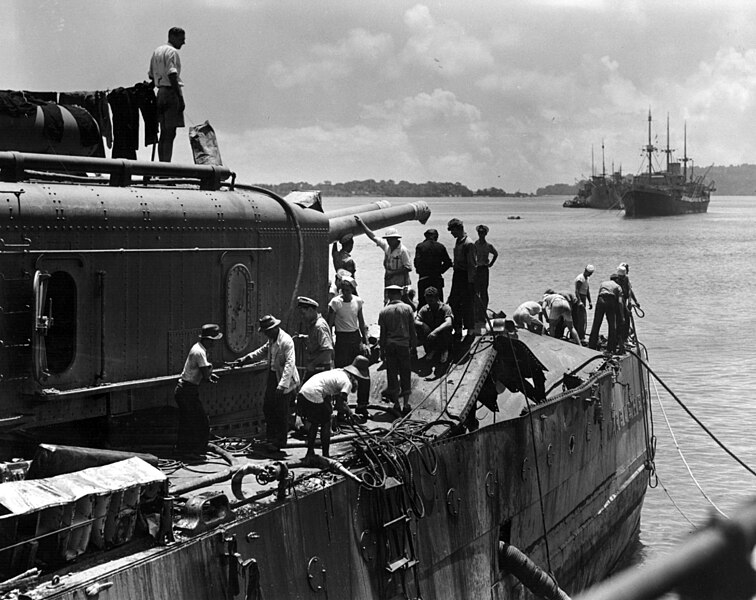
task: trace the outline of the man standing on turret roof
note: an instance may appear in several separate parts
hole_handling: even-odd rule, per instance
[[[151,58],[148,77],[157,88],[157,109],[160,128],[160,135],[158,143],[158,157],[161,162],[170,162],[172,158],[172,150],[177,128],[185,126],[184,119],[185,104],[182,89],[183,84],[181,80],[181,63],[178,50],[185,44],[185,33],[183,29],[178,27],[172,27],[168,33],[168,42],[155,49]]]

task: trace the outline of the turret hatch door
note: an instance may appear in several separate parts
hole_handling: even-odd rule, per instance
[[[53,323],[52,308],[52,300],[48,303],[48,285],[50,277],[50,273],[39,270],[35,272],[33,283],[34,302],[35,306],[34,313],[34,330],[32,336],[32,347],[34,376],[36,380],[43,381],[48,375],[46,344],[46,336]]]

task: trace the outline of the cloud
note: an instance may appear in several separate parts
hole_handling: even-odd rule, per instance
[[[390,35],[383,33],[373,34],[362,28],[351,29],[346,37],[333,44],[315,44],[309,50],[310,60],[295,59],[287,61],[278,60],[269,65],[268,74],[274,86],[281,88],[291,88],[296,86],[309,85],[327,86],[331,81],[347,79],[357,71],[368,67],[388,72],[388,65],[392,64],[393,41]]]
[[[410,65],[418,65],[443,77],[452,77],[462,75],[472,70],[478,71],[493,67],[494,60],[489,47],[481,40],[468,34],[457,21],[449,20],[439,23],[433,18],[427,6],[418,4],[405,12],[404,21],[409,33],[409,37],[401,53],[401,58],[404,63]]]
[[[344,127],[332,124],[295,128],[266,128],[238,132],[218,131],[224,163],[237,172],[240,182],[275,183],[286,181],[307,181],[314,184],[325,180],[340,181],[359,179],[405,179],[413,181],[427,181],[427,173],[405,133],[395,126],[369,127],[362,125]]]
[[[364,105],[362,114],[366,118],[375,118],[390,121],[399,121],[404,128],[410,128],[428,125],[451,125],[455,123],[471,123],[481,119],[480,111],[473,105],[461,102],[456,98],[455,94],[450,91],[437,88],[430,93],[423,92],[416,95],[399,100],[387,100],[380,104]]]

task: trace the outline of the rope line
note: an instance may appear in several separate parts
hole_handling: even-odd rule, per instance
[[[663,387],[672,397],[685,411],[704,431],[717,445],[746,470],[756,477],[756,471],[747,464],[733,452],[707,427],[703,423],[680,399],[639,355],[634,351],[628,348],[628,351],[638,359],[648,371]]]
[[[703,489],[694,475],[683,453],[672,428],[665,409],[655,381],[653,381],[658,403],[676,449],[692,480],[703,496],[716,511],[725,518],[729,518],[714,502],[706,493]]]

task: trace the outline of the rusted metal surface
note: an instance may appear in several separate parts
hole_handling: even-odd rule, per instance
[[[278,504],[269,497],[237,511],[237,520],[189,540],[136,554],[130,563],[112,562],[108,571],[96,567],[73,574],[51,597],[74,598],[76,589],[104,580],[114,584],[107,592],[114,598],[138,598],[147,588],[155,598],[182,596],[180,590],[191,590],[191,598],[232,597],[230,575],[245,583],[252,577],[268,597],[310,597],[313,593],[330,598],[400,598],[419,589],[423,597],[446,598],[473,597],[515,598],[523,595],[523,587],[496,562],[498,544],[503,540],[520,548],[541,568],[551,567],[560,586],[570,593],[611,569],[637,530],[646,483],[642,412],[638,410],[637,379],[633,357],[625,357],[618,375],[611,369],[597,380],[598,389],[586,388],[533,408],[533,430],[527,415],[484,426],[475,432],[442,440],[411,452],[415,511],[389,500],[392,491],[367,490],[350,480],[321,474],[318,485],[305,485]],[[547,521],[548,559],[542,530],[535,465],[539,467]],[[386,562],[402,563],[399,549],[418,561],[415,569],[388,571]],[[393,527],[403,532],[406,521],[413,557],[406,537],[386,537]],[[201,576],[207,585],[188,587],[193,574]],[[169,588],[161,576],[168,572],[177,583]],[[589,424],[597,428],[589,440],[583,433]],[[233,545],[235,560],[221,558]],[[485,365],[485,353],[479,352],[473,359]],[[348,444],[342,443],[334,451],[348,453]],[[206,557],[207,563],[198,566],[193,557]]]

